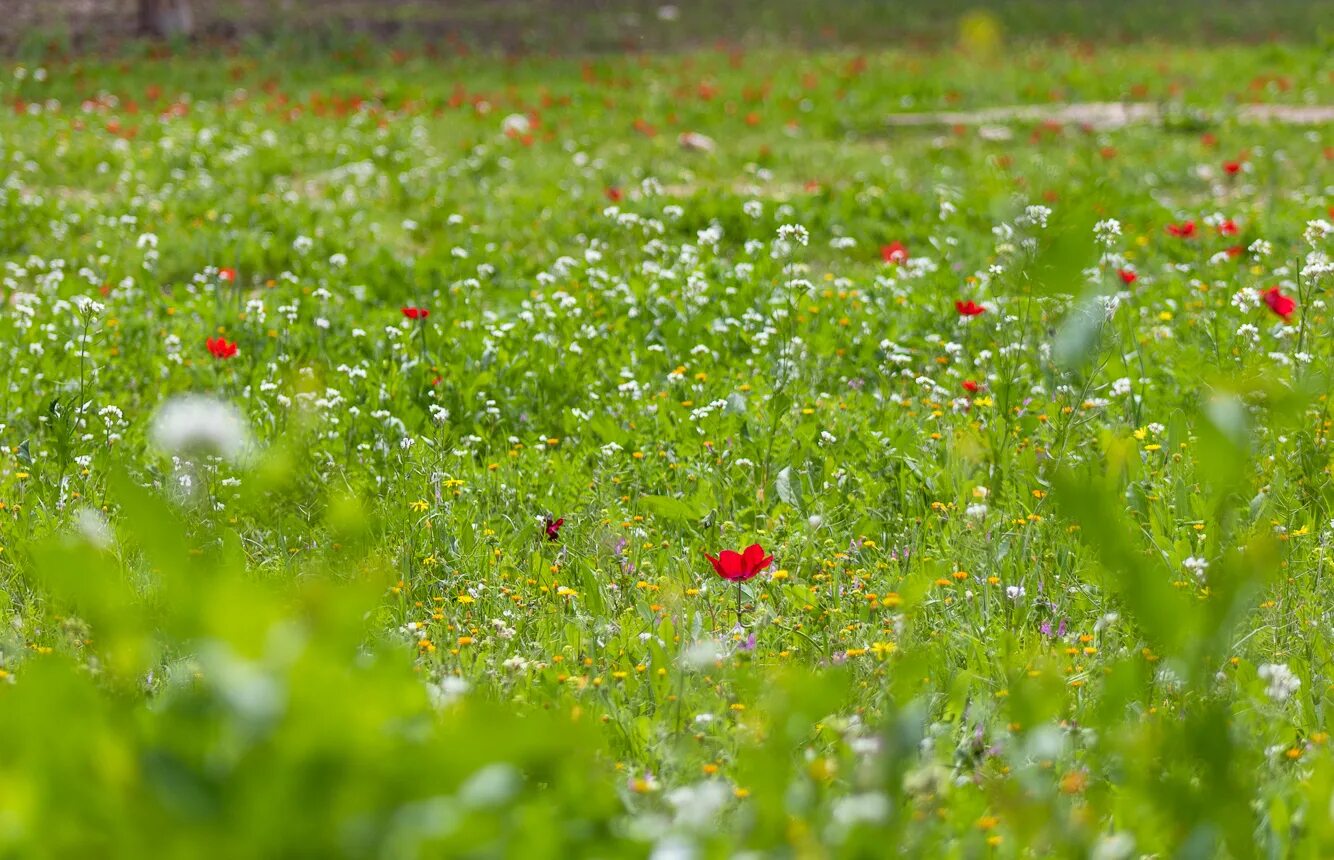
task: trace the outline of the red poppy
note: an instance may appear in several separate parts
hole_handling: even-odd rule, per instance
[[[976,316],[985,312],[985,308],[971,300],[964,301],[960,300],[956,300],[955,305],[956,310],[960,315],[968,317]]]
[[[1138,278],[1137,273],[1132,270],[1123,268],[1118,270],[1118,274],[1120,278],[1125,285],[1130,285],[1136,282]]]
[[[1168,224],[1167,231],[1170,235],[1181,238],[1193,238],[1196,234],[1196,224],[1192,219],[1178,224]]]
[[[962,382],[963,389],[970,394],[975,394],[980,390],[981,386],[976,381],[969,379]]]
[[[719,576],[726,580],[734,582],[742,582],[750,579],[770,565],[774,559],[771,555],[766,555],[760,544],[753,544],[740,553],[730,550],[723,550],[717,558],[705,552],[706,556]]]
[[[220,280],[230,283],[234,282],[236,277],[236,270],[232,268],[221,268],[218,272],[218,276]]]
[[[230,342],[221,337],[206,339],[206,346],[209,352],[217,359],[227,359],[235,356],[238,352],[238,348],[235,342]]]
[[[1240,245],[1235,245],[1227,248],[1226,251],[1229,257],[1236,257],[1241,256],[1244,252],[1244,246]]]
[[[907,247],[901,242],[896,240],[882,246],[880,250],[882,260],[887,263],[901,264],[905,262],[909,259],[909,255]]]
[[[1234,220],[1227,219],[1218,225],[1218,233],[1223,236],[1228,236],[1237,234],[1240,230]]]
[[[555,541],[559,539],[559,533],[564,523],[563,517],[553,520],[549,517],[545,518],[544,530],[547,540],[551,541]]]
[[[1285,321],[1289,320],[1296,307],[1296,301],[1292,298],[1283,294],[1278,286],[1273,286],[1261,292],[1261,296],[1265,304],[1277,315]]]
[[[427,309],[408,306],[402,308],[402,314],[410,320],[426,319],[431,312]]]
[[[1223,169],[1225,173],[1231,176],[1234,176],[1240,173],[1242,168],[1242,161],[1227,161],[1223,163]]]
[[[617,203],[623,199],[623,192],[619,187],[613,186],[605,188],[605,195],[610,202]]]

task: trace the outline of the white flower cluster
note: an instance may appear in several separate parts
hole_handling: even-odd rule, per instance
[[[1276,664],[1268,663],[1260,666],[1257,671],[1257,675],[1267,683],[1265,690],[1267,696],[1277,702],[1284,702],[1294,694],[1301,687],[1301,681],[1289,668],[1286,664]]]

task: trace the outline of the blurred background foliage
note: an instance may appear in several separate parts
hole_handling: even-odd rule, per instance
[[[804,47],[927,48],[954,43],[962,34],[972,43],[1008,37],[1021,41],[1084,40],[1104,47],[1148,38],[1172,43],[1226,41],[1256,42],[1280,39],[1308,42],[1329,36],[1334,5],[1330,0],[1184,0],[1172,3],[1137,0],[938,0],[926,3],[909,0],[777,0],[733,2],[698,0],[482,0],[476,3],[447,0],[26,0],[6,0],[6,27],[0,31],[0,44],[37,50],[50,43],[84,49],[110,48],[137,34],[190,35],[207,40],[288,37],[342,44],[361,37],[369,50],[389,42],[406,45],[437,41],[444,52],[465,49],[571,53],[677,49],[722,43],[750,47],[779,44]]]

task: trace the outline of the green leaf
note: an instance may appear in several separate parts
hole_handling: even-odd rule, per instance
[[[655,495],[640,496],[640,504],[647,510],[655,516],[671,520],[682,521],[689,521],[701,519],[705,511],[692,501],[667,496]]]
[[[782,502],[800,511],[802,506],[801,490],[799,477],[794,479],[792,469],[789,465],[778,472],[776,480],[776,492]]]

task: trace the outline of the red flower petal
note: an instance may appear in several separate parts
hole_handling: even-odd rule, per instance
[[[719,554],[718,562],[719,572],[722,577],[731,581],[739,581],[748,578],[744,559],[742,555],[732,550],[725,550]]]
[[[1279,287],[1275,286],[1261,292],[1261,296],[1266,305],[1277,315],[1286,321],[1296,309],[1296,301],[1292,298],[1283,294]]]

